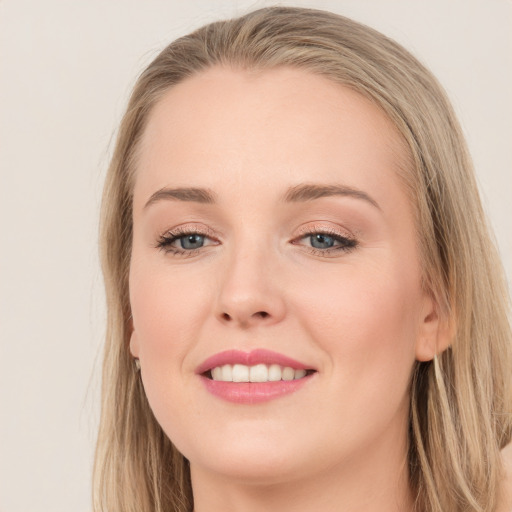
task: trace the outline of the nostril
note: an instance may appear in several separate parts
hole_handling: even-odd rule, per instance
[[[258,311],[247,316],[242,314],[238,315],[231,315],[226,312],[221,313],[220,318],[225,322],[230,322],[236,320],[245,325],[246,323],[251,321],[252,318],[254,320],[259,319],[264,319],[272,317],[268,312],[264,311]]]

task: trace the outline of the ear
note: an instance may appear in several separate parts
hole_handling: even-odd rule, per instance
[[[421,361],[431,361],[436,355],[441,353],[449,347],[454,336],[455,328],[453,319],[446,318],[440,314],[438,305],[430,293],[425,293],[423,300],[421,313],[419,321],[420,322],[415,351],[416,360]]]
[[[135,329],[133,329],[130,338],[129,346],[131,355],[136,358],[139,358],[139,353],[140,349],[137,335]]]

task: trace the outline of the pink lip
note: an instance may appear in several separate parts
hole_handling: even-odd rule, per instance
[[[281,354],[271,351],[263,349],[257,349],[249,352],[245,352],[237,350],[227,350],[214,355],[203,362],[196,370],[196,374],[202,374],[216,367],[228,364],[241,364],[249,366],[260,364],[277,364],[281,366],[297,369],[311,369],[313,368]]]
[[[215,381],[203,376],[201,378],[207,390],[212,394],[227,401],[242,404],[255,404],[268,401],[297,391],[309,381],[315,375],[313,374],[297,380],[258,383],[254,382],[242,383]]]
[[[208,391],[215,396],[230,402],[241,404],[255,404],[268,401],[297,391],[315,375],[311,374],[303,378],[289,381],[263,382],[264,383],[248,382],[241,383],[231,382],[215,381],[203,375],[213,368],[227,364],[243,364],[249,366],[260,364],[277,364],[297,369],[313,369],[301,363],[281,354],[263,349],[259,349],[249,352],[244,352],[236,350],[230,350],[219,353],[209,358],[200,365],[196,371]]]

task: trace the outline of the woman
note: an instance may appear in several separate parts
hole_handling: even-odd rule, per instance
[[[497,254],[489,235],[461,131],[445,95],[431,74],[400,46],[371,29],[337,15],[316,10],[278,7],[258,10],[238,19],[211,24],[169,45],[138,79],[122,124],[105,187],[101,236],[109,315],[104,366],[102,416],[95,464],[95,511],[311,510],[496,511],[509,508],[500,451],[511,439],[511,341],[506,290]]]

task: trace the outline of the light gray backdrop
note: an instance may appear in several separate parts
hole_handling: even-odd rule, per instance
[[[90,477],[98,407],[99,386],[97,356],[102,339],[105,317],[96,241],[100,192],[114,131],[137,73],[167,42],[213,19],[241,14],[253,8],[274,4],[270,1],[174,0],[0,0],[0,439],[0,512],[84,512],[90,510]],[[510,281],[512,274],[512,99],[512,4],[510,0],[311,0],[280,3],[316,7],[345,14],[373,26],[403,43],[431,68],[448,90],[467,134],[487,209],[494,226]]]

